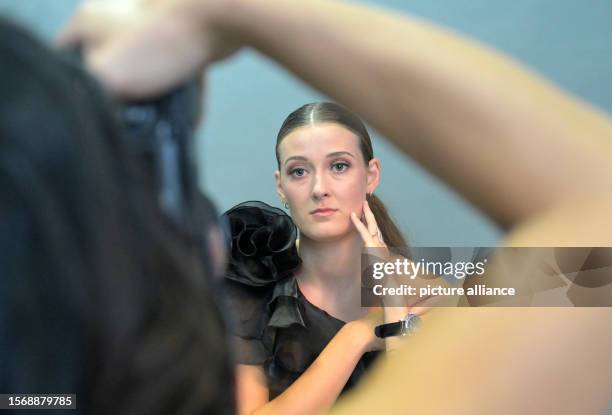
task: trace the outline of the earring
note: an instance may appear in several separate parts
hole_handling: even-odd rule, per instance
[[[284,205],[285,209],[289,209],[289,205],[288,202],[284,202]]]

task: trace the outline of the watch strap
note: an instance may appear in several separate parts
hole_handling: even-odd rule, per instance
[[[385,338],[402,334],[403,321],[398,321],[393,323],[388,323],[376,326],[374,330],[376,336],[380,338]]]
[[[375,335],[380,338],[384,338],[394,336],[404,336],[412,334],[416,329],[420,321],[420,319],[416,314],[410,313],[404,319],[393,323],[388,323],[376,326],[374,330]]]

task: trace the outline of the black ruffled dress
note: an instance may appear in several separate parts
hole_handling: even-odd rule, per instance
[[[301,265],[296,246],[297,230],[290,217],[281,210],[272,207],[262,202],[245,202],[229,210],[223,216],[228,220],[231,236],[231,258],[224,283],[226,294],[226,305],[230,319],[230,331],[235,335],[237,363],[263,366],[267,379],[271,401],[301,376],[345,323],[313,305],[300,292],[293,272]],[[379,352],[364,353],[344,388],[342,394],[352,387],[372,363]]]

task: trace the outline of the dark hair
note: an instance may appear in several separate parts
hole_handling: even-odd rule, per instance
[[[156,206],[156,200],[137,160],[127,153],[108,104],[93,80],[77,65],[54,53],[17,26],[0,19],[0,218],[0,390],[4,393],[76,393],[79,413],[100,414],[232,413],[233,405],[232,371],[227,354],[224,330],[196,249],[166,221]]]
[[[280,162],[279,147],[281,142],[289,133],[298,128],[316,123],[334,123],[344,126],[355,134],[359,139],[360,149],[366,165],[374,158],[373,148],[369,134],[364,124],[359,118],[344,107],[338,104],[330,102],[319,102],[306,104],[289,114],[282,124],[278,134],[275,148],[277,164],[280,170]],[[383,202],[373,194],[367,194],[366,198],[375,217],[385,242],[390,247],[406,247],[407,243],[401,232],[390,216]]]

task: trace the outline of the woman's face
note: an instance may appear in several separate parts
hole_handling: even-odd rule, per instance
[[[349,215],[353,211],[360,217],[366,194],[374,191],[379,182],[380,166],[378,159],[373,159],[366,165],[359,144],[359,138],[350,130],[336,123],[323,123],[316,125],[300,127],[284,137],[279,146],[280,168],[275,174],[278,193],[281,199],[289,204],[291,215],[302,235],[314,240],[323,241],[337,239],[355,231]]]

